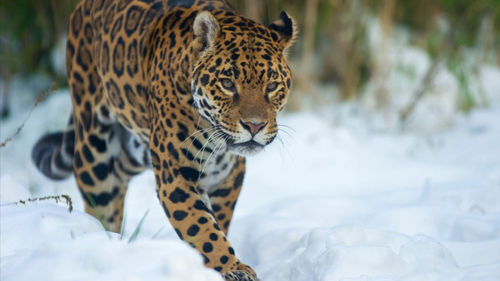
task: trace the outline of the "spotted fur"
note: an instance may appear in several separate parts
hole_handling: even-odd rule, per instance
[[[267,27],[239,15],[223,0],[81,0],[71,17],[67,46],[67,69],[73,104],[72,114],[66,132],[51,134],[43,138],[35,145],[32,155],[34,162],[44,174],[55,179],[66,178],[73,172],[78,186],[83,196],[87,212],[101,219],[110,230],[118,232],[122,224],[124,199],[130,178],[151,166],[154,171],[158,198],[168,218],[179,237],[197,249],[204,258],[206,265],[220,272],[228,280],[257,280],[255,271],[238,260],[226,236],[245,174],[245,156],[254,154],[273,141],[277,133],[276,114],[285,105],[291,84],[291,75],[284,53],[293,41],[295,28],[292,19],[283,11],[279,19]]]

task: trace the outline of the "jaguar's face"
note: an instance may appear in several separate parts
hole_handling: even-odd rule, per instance
[[[221,21],[226,24],[217,29],[217,35],[208,50],[203,53],[194,70],[192,85],[193,94],[195,105],[203,117],[210,121],[214,128],[213,136],[221,141],[231,152],[241,155],[251,155],[260,151],[274,140],[278,131],[276,115],[282,109],[286,102],[291,84],[291,75],[284,52],[293,39],[293,23],[286,13],[282,13],[280,20],[272,24],[267,28],[248,19],[233,16]]]

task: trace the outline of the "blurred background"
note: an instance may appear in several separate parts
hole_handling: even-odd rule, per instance
[[[370,120],[376,120],[374,127],[385,130],[407,128],[430,130],[442,129],[452,122],[457,113],[467,112],[474,108],[487,106],[498,99],[500,95],[491,84],[500,79],[500,0],[426,0],[414,1],[392,0],[249,0],[243,1],[229,0],[236,10],[257,21],[267,24],[277,19],[281,10],[285,10],[296,19],[299,30],[299,38],[289,52],[289,58],[294,74],[294,88],[287,110],[292,111],[321,108],[325,105],[336,105],[339,111],[361,111]],[[13,1],[0,1],[0,38],[1,112],[6,118],[13,109],[9,94],[15,81],[44,77],[39,90],[31,93],[34,97],[54,82],[60,87],[65,87],[64,52],[65,32],[69,16],[77,0],[17,0]]]

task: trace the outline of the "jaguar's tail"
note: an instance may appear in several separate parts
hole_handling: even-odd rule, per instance
[[[71,176],[73,169],[74,146],[75,138],[75,134],[72,117],[65,132],[56,132],[47,134],[38,140],[32,150],[31,157],[36,167],[46,176],[55,180],[61,180]]]

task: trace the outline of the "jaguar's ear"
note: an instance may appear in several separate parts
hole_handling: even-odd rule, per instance
[[[281,11],[280,18],[269,25],[268,28],[271,29],[271,35],[274,41],[278,42],[283,49],[286,49],[290,47],[294,41],[296,37],[297,30],[295,22],[285,11]]]
[[[194,21],[193,27],[194,33],[199,43],[199,52],[203,52],[209,50],[214,44],[215,40],[218,35],[220,27],[216,19],[209,11],[204,11],[199,13],[196,17]]]

